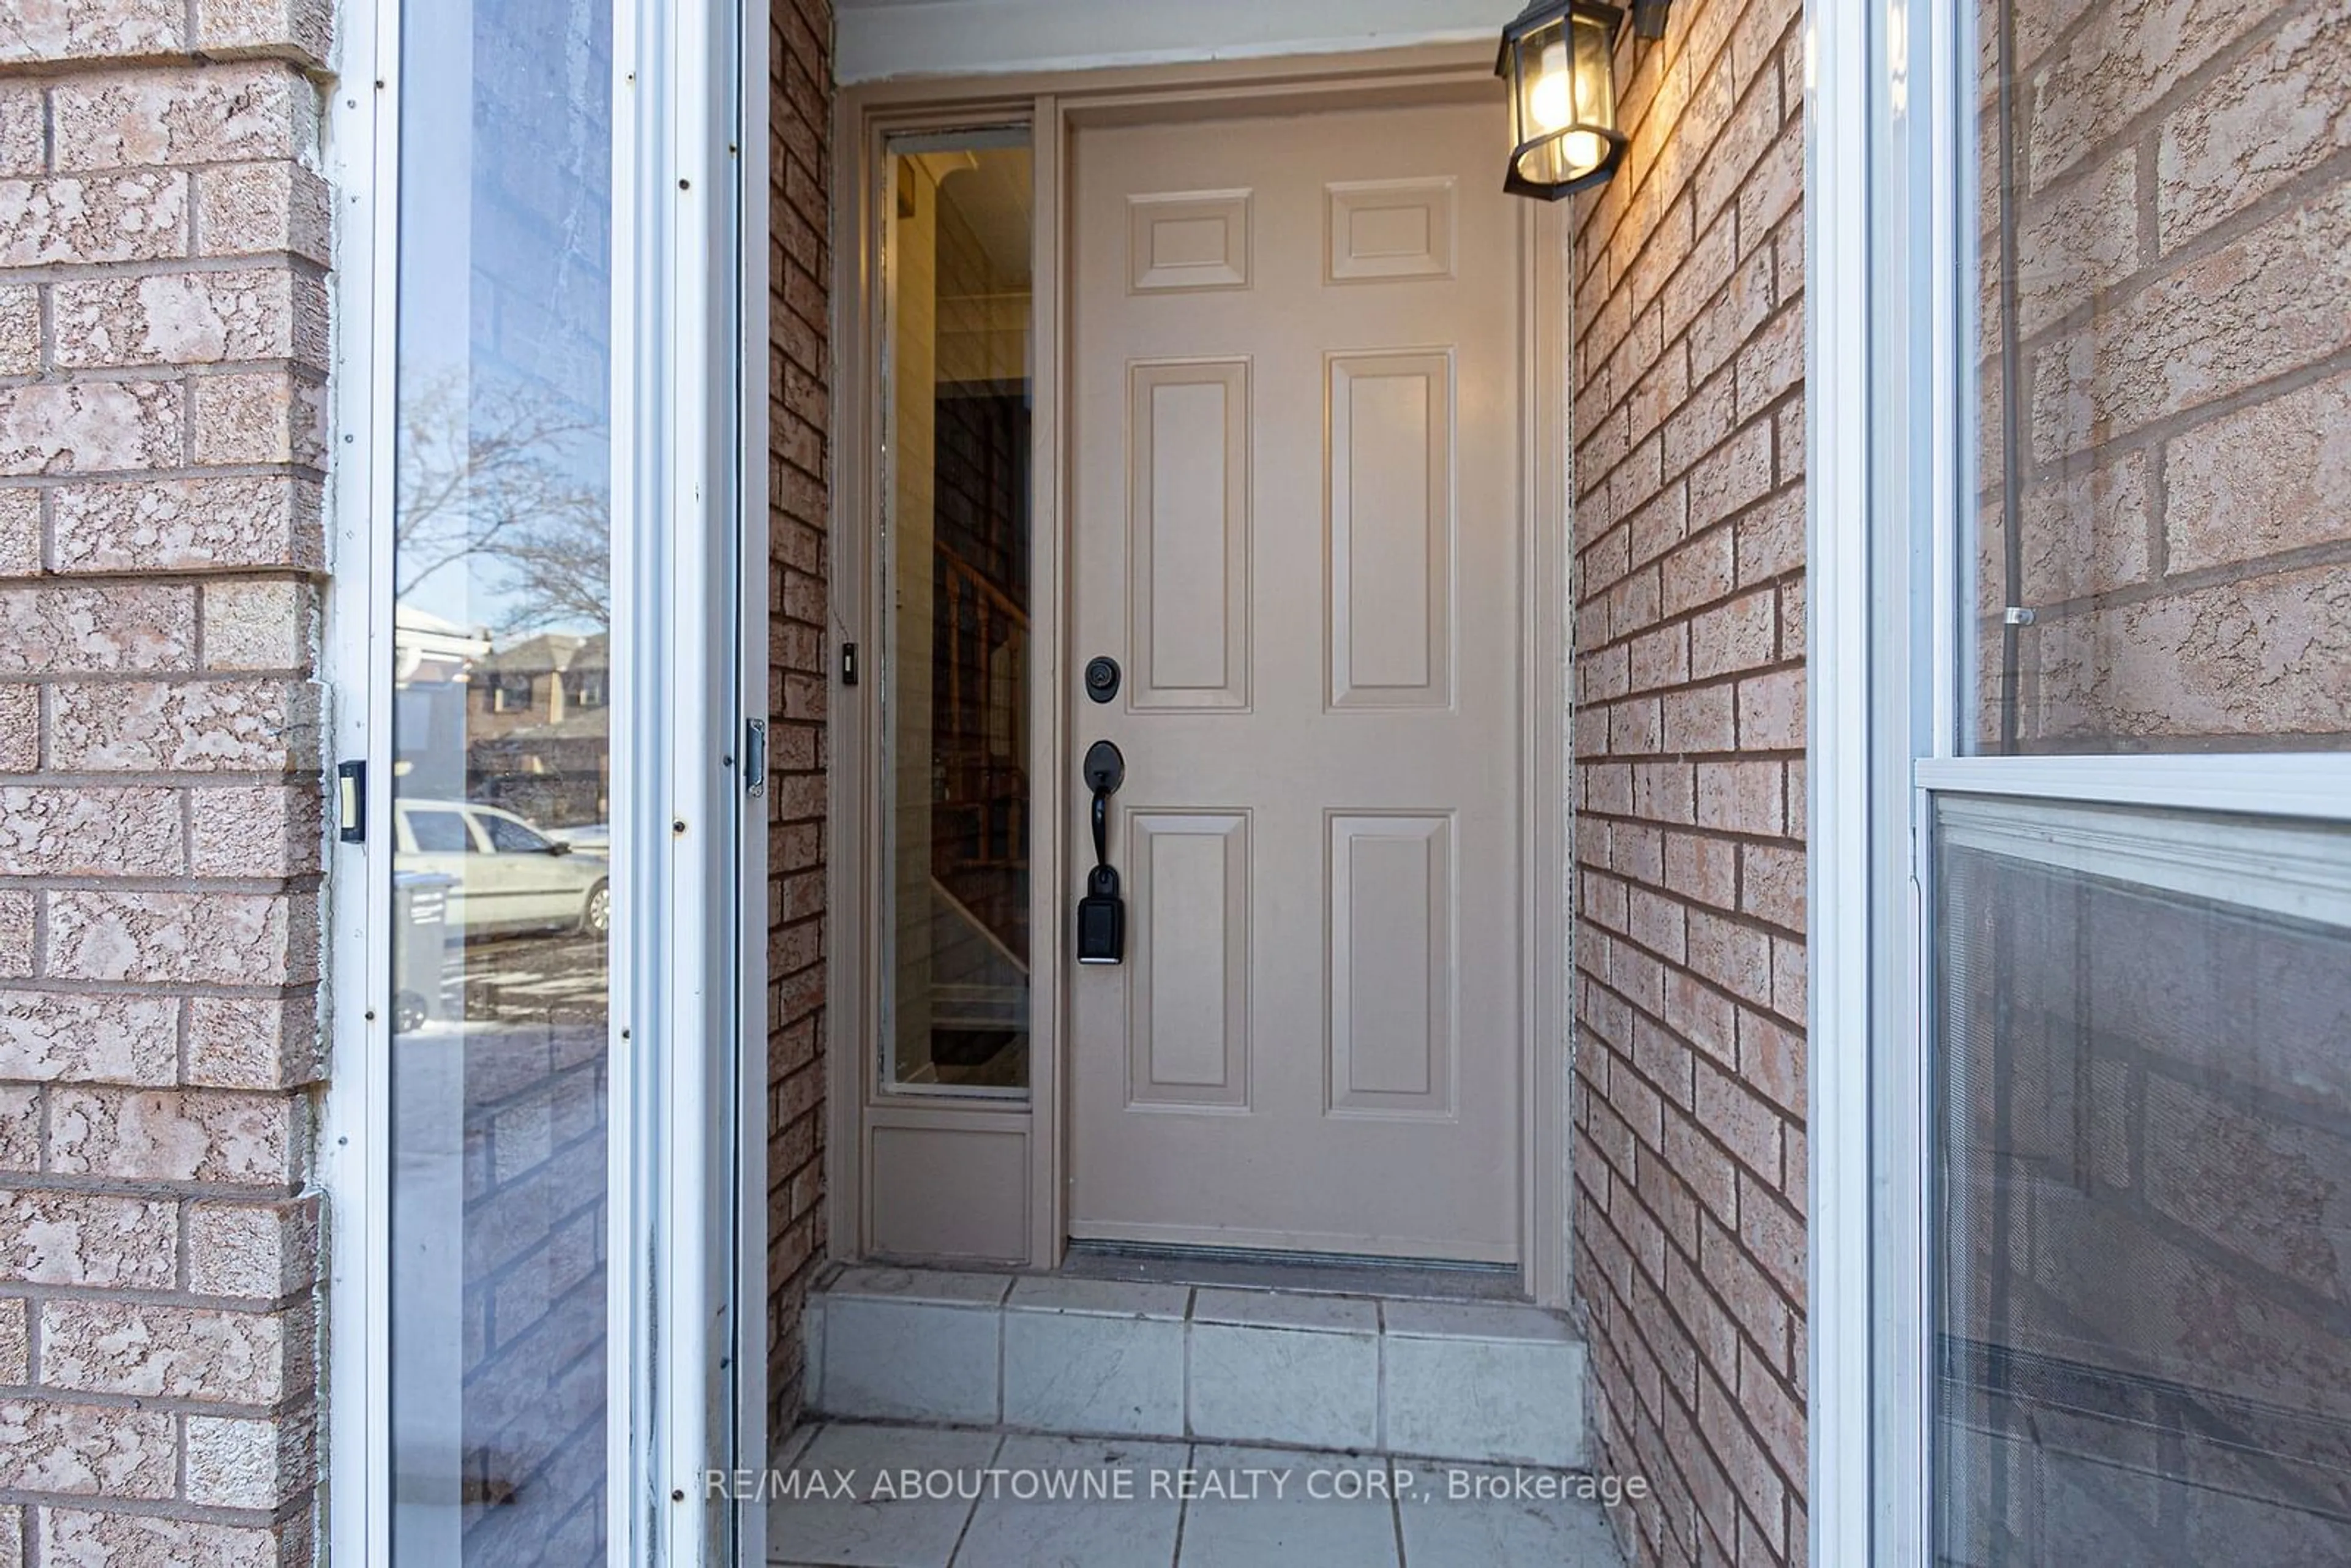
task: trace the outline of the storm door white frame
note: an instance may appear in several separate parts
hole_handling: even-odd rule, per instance
[[[714,1565],[764,1554],[763,1508],[715,1496],[707,1473],[766,1462],[766,809],[745,777],[747,718],[767,716],[768,27],[758,12],[614,0],[612,177],[614,622],[640,632],[613,639],[611,768],[636,804],[611,836],[615,953],[610,988],[607,1556],[611,1564]],[[336,267],[324,662],[332,690],[324,760],[368,763],[364,843],[331,843],[326,892],[329,994],[320,1019],[334,1051],[317,1163],[328,1205],[325,1509],[320,1545],[350,1563],[391,1561],[390,1138],[391,953],[392,573],[401,37],[399,0],[364,0],[346,12],[326,105]]]
[[[1965,346],[1976,342],[1975,153],[1976,0],[1808,0],[1808,111],[1810,755],[1810,1551],[1813,1564],[1896,1567],[1930,1562],[1929,1337],[1928,913],[1936,906],[1928,844],[1938,794],[1959,793],[2351,823],[2351,754],[2023,757],[1964,756],[1959,744],[1965,644],[1959,621],[1966,457],[1979,448]]]

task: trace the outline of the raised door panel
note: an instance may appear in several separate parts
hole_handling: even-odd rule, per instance
[[[1129,440],[1129,592],[1134,678],[1129,703],[1135,709],[1247,708],[1250,701],[1249,365],[1235,361],[1139,363],[1131,368]]]
[[[1129,196],[1129,287],[1136,294],[1247,288],[1250,279],[1250,192],[1247,190],[1136,194]]]
[[[1326,279],[1335,284],[1451,277],[1453,270],[1455,181],[1449,178],[1334,183],[1326,185]]]
[[[916,1120],[870,1124],[867,1133],[870,1230],[875,1253],[907,1258],[964,1258],[1019,1263],[1029,1258],[1029,1138],[1025,1123],[984,1127]]]
[[[1327,554],[1329,558],[1330,706],[1339,709],[1442,708],[1452,704],[1454,375],[1452,355],[1442,350],[1401,354],[1330,356]]]
[[[1450,1114],[1454,1099],[1456,1018],[1455,887],[1451,816],[1332,812],[1329,819],[1329,1103],[1333,1113],[1420,1116]]]
[[[1250,1019],[1249,929],[1249,817],[1235,811],[1148,811],[1130,817],[1132,934],[1129,1104],[1136,1106],[1240,1109],[1248,1106]]]

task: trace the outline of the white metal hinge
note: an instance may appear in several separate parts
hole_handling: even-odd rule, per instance
[[[755,798],[763,796],[766,789],[768,766],[768,724],[766,718],[752,718],[747,721],[744,755],[743,777],[747,793]]]

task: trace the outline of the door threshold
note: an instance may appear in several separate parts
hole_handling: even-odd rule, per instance
[[[1402,1299],[1523,1303],[1529,1301],[1518,1265],[1459,1263],[1352,1255],[1296,1253],[1248,1249],[1175,1248],[1095,1240],[1070,1242],[1060,1274],[1071,1278]]]

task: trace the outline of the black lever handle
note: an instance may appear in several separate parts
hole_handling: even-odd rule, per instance
[[[1106,739],[1095,742],[1086,755],[1081,775],[1092,791],[1092,824],[1097,862],[1088,879],[1088,890],[1079,907],[1079,959],[1081,964],[1115,965],[1123,960],[1123,908],[1117,873],[1108,862],[1108,823],[1110,797],[1123,784],[1124,769],[1123,757],[1114,744]]]
[[[1095,742],[1087,752],[1081,775],[1092,792],[1092,819],[1098,868],[1109,865],[1107,845],[1109,798],[1122,787],[1125,771],[1123,755],[1115,744],[1106,739]]]

